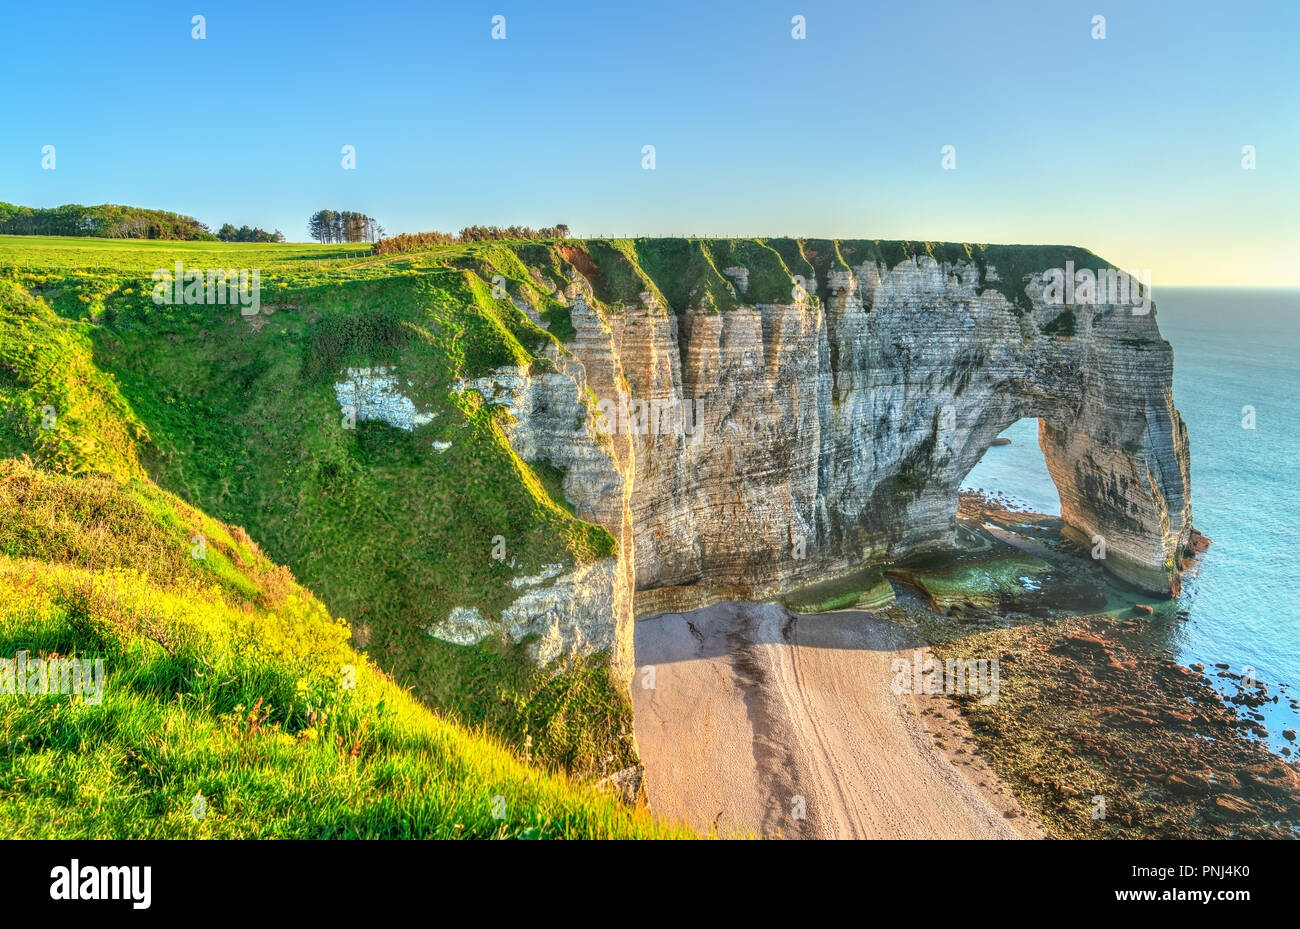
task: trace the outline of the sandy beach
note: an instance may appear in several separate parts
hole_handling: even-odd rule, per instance
[[[779,605],[729,602],[686,613],[669,613],[638,621],[635,634],[638,673],[633,682],[635,728],[651,806],[656,815],[722,835],[750,834],[773,838],[1021,838],[1041,835],[966,739],[963,723],[944,697],[893,693],[891,661],[911,658],[924,644],[914,631],[862,610],[799,616]]]

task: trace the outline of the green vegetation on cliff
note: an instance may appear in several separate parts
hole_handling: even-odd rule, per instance
[[[7,736],[0,757],[0,833],[10,838],[114,837],[195,838],[652,837],[671,833],[607,794],[528,767],[495,741],[441,721],[348,644],[349,629],[237,528],[221,525],[144,480],[95,475],[70,478],[10,459],[0,464],[0,656],[16,661],[59,657],[102,663],[102,677],[78,695],[11,695],[0,702],[0,722]],[[194,556],[197,537],[203,538],[202,559]]]
[[[99,473],[124,483],[150,481],[211,517],[241,528],[334,614],[349,617],[355,648],[447,719],[483,730],[542,767],[597,778],[636,764],[627,697],[599,654],[538,669],[528,657],[528,643],[449,644],[425,632],[459,606],[493,619],[519,595],[509,581],[551,565],[586,564],[616,551],[611,533],[580,518],[561,495],[562,475],[547,463],[521,461],[501,431],[507,412],[458,385],[506,366],[552,371],[575,333],[569,308],[580,291],[600,316],[645,312],[644,294],[667,313],[726,312],[756,304],[790,302],[796,276],[819,283],[810,300],[824,299],[830,274],[873,261],[885,269],[922,255],[978,266],[982,284],[1023,302],[1023,278],[1072,256],[1079,267],[1105,264],[1083,250],[882,241],[657,239],[437,243],[424,250],[379,257],[355,246],[0,237],[0,458],[27,456],[42,473],[82,476]],[[151,273],[179,262],[191,269],[246,268],[260,271],[261,313],[244,317],[235,306],[159,305],[152,300]],[[391,368],[403,394],[426,420],[408,430],[369,420],[346,429],[335,388],[349,368]],[[497,538],[505,539],[508,559],[491,557]]]
[[[189,454],[193,487],[205,487],[204,455],[215,451],[207,432],[195,434],[202,451],[176,447],[177,424],[195,427],[201,422],[192,408],[173,421],[150,410],[151,430],[136,417],[126,389],[95,365],[92,327],[61,318],[11,282],[0,281],[0,627],[0,657],[13,661],[60,657],[103,662],[102,684],[77,695],[10,696],[0,702],[0,723],[7,734],[0,756],[0,832],[11,837],[635,837],[664,834],[644,813],[633,813],[613,797],[527,765],[491,735],[470,732],[433,714],[379,667],[378,659],[353,646],[357,632],[266,555],[242,528],[225,524],[152,483],[143,466]],[[603,682],[583,667],[545,678],[518,657],[484,651],[474,659],[503,697],[516,688],[516,724],[545,720],[550,750],[590,754],[602,738],[617,744],[617,733],[594,732],[584,714],[601,715]],[[475,687],[466,685],[458,698],[473,701]]]
[[[471,606],[490,616],[514,600],[511,577],[540,571],[543,565],[584,563],[615,551],[609,532],[578,519],[511,449],[500,430],[501,411],[484,405],[476,392],[453,392],[455,381],[484,374],[501,364],[531,365],[554,339],[472,273],[443,266],[417,271],[370,266],[343,273],[288,245],[269,246],[262,279],[263,315],[249,319],[232,307],[155,305],[144,269],[127,272],[16,269],[22,283],[46,299],[58,315],[14,282],[2,283],[7,316],[0,337],[9,379],[24,388],[0,406],[0,450],[45,461],[57,450],[64,469],[151,476],[160,484],[217,518],[240,525],[336,612],[353,620],[359,643],[428,704],[469,725],[484,727],[545,766],[602,776],[634,763],[628,702],[599,658],[576,659],[540,672],[520,646],[491,642],[468,648],[433,639],[423,630],[457,606]],[[334,386],[344,368],[391,364],[417,375],[404,392],[433,422],[410,432],[372,421],[345,430]],[[494,536],[507,539],[507,560],[492,558]],[[192,267],[215,258],[232,259],[209,252],[183,258]],[[54,429],[41,428],[48,408]],[[440,455],[433,442],[451,443]]]

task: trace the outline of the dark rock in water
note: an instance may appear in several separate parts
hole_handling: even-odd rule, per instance
[[[1216,674],[1210,662],[1182,665],[1165,654],[1164,643],[1150,641],[1147,617],[1083,617],[1043,626],[1026,625],[1024,641],[1007,647],[1020,658],[1015,668],[1016,688],[1007,687],[976,742],[1002,756],[1015,787],[1026,787],[1030,815],[1045,809],[1053,836],[1130,838],[1136,835],[1167,838],[1291,837],[1300,822],[1300,737],[1274,745],[1257,714],[1245,715],[1259,697],[1253,690],[1243,690],[1225,706],[1205,673]],[[1099,821],[1077,817],[1081,794],[1108,796],[1106,819]],[[1134,672],[1110,673],[1131,663],[1147,670],[1140,696],[1133,691]],[[1034,720],[1038,707],[1067,707],[1066,713]],[[960,655],[961,640],[938,647]],[[1133,825],[1121,829],[1124,815]]]
[[[1151,605],[1140,603],[1136,603],[1133,607],[1134,612],[1147,615],[1153,615],[1154,609]]]
[[[1282,732],[1283,737],[1289,741],[1295,741],[1297,737],[1297,731],[1294,729],[1287,729]]]
[[[991,447],[1004,446],[1008,446],[1012,444],[1012,440],[1009,438],[999,436],[992,441]]]
[[[1230,668],[1230,664],[1221,662],[1222,663],[1216,663],[1214,667],[1221,669],[1226,669]]]

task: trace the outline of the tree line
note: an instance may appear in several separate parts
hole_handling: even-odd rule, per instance
[[[246,225],[236,228],[232,223],[224,223],[215,235],[207,225],[192,217],[167,211],[108,204],[93,206],[71,204],[50,208],[33,208],[0,202],[0,234],[28,235],[75,236],[112,238],[244,242],[284,242],[284,235],[278,230],[271,232]]]
[[[230,222],[222,225],[217,234],[219,240],[227,242],[248,242],[261,243],[282,242],[286,240],[283,235],[278,229],[273,232],[268,232],[258,227],[251,228],[245,224],[237,229]]]
[[[33,208],[0,202],[0,234],[103,237],[108,238],[201,240],[213,240],[217,238],[206,225],[191,217],[167,211],[108,204],[93,206],[70,204],[49,208]]]
[[[477,225],[464,227],[457,235],[435,231],[419,233],[405,233],[379,240],[374,247],[374,254],[398,253],[418,250],[438,245],[497,240],[524,240],[563,239],[569,236],[569,227],[563,224],[535,229],[531,227],[515,225],[506,227]]]
[[[383,230],[376,220],[362,213],[347,211],[319,210],[309,218],[308,227],[311,237],[323,243],[360,242],[375,242],[383,236]]]

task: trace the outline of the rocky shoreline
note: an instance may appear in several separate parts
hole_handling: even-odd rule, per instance
[[[990,704],[966,694],[948,698],[966,721],[982,755],[1047,833],[1059,838],[1300,838],[1300,766],[1283,746],[1281,757],[1268,748],[1258,706],[1285,701],[1296,710],[1297,700],[1221,666],[1211,673],[1236,685],[1237,693],[1222,697],[1203,667],[1179,665],[1169,644],[1169,633],[1181,619],[1175,605],[1141,606],[1077,616],[1068,611],[960,610],[946,616],[900,597],[899,618],[917,627],[939,659],[998,659],[1001,671],[1000,699]],[[998,499],[963,493],[962,520],[970,529],[985,526],[1033,538],[1046,517],[1005,506]],[[936,735],[944,726],[938,710],[927,716]],[[1068,547],[1054,550],[1056,565],[1069,558]],[[1086,574],[1088,564],[1066,566]],[[1295,730],[1286,730],[1283,737],[1294,741]]]

